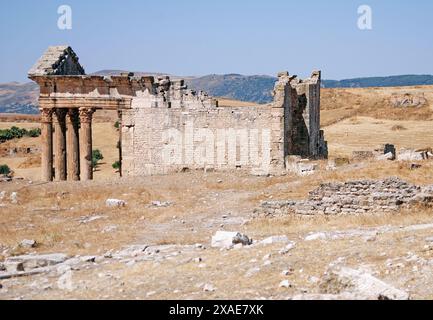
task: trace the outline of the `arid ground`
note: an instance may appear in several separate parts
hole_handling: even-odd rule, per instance
[[[97,169],[94,182],[38,183],[40,160],[38,153],[26,155],[2,155],[0,164],[6,164],[14,170],[15,179],[11,182],[0,182],[0,191],[6,191],[0,203],[0,262],[13,256],[31,253],[60,253],[76,258],[39,274],[0,279],[0,299],[125,299],[288,299],[299,294],[320,292],[320,280],[331,263],[366,271],[396,288],[407,291],[413,299],[433,299],[433,208],[417,207],[397,213],[382,213],[347,216],[321,216],[305,217],[293,215],[262,217],[254,212],[263,200],[301,199],[323,182],[362,179],[376,179],[396,176],[418,185],[433,185],[433,160],[418,161],[421,167],[415,170],[407,162],[370,160],[353,161],[332,171],[326,170],[327,161],[318,161],[319,167],[313,175],[302,177],[291,174],[273,177],[255,177],[242,171],[228,172],[187,172],[170,175],[136,178],[120,178],[111,165],[117,158],[118,132],[114,126],[115,118],[110,115],[102,115],[94,125],[94,149],[99,149],[104,157]],[[370,151],[384,143],[394,143],[397,149],[433,147],[433,87],[411,87],[407,88],[322,89],[322,126],[329,144],[330,158],[351,157],[353,150]],[[229,250],[211,247],[211,238],[217,230],[237,231],[257,240],[253,245]],[[423,94],[429,103],[420,107],[402,108],[394,107],[390,101],[392,94]],[[39,146],[38,138],[24,138],[0,144],[1,148]],[[286,243],[259,244],[263,238],[284,235],[292,242],[289,249]],[[38,127],[36,123],[6,121],[0,123],[0,128],[8,128],[14,125],[27,128]],[[105,202],[108,197],[127,201],[125,208],[107,208]],[[19,245],[25,239],[37,241],[35,247]],[[16,191],[17,203],[12,203],[7,196]],[[284,287],[279,286],[283,280],[289,280]]]

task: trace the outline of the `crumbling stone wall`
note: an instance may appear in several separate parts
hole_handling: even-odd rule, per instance
[[[264,215],[275,215],[292,213],[306,215],[314,215],[361,214],[371,212],[391,212],[406,208],[416,204],[433,204],[433,186],[423,187],[417,186],[406,182],[398,178],[393,177],[383,180],[367,180],[351,181],[343,183],[334,183],[336,182],[322,184],[316,189],[310,192],[307,200],[267,201],[262,203],[260,210]]]
[[[312,158],[327,157],[327,149],[320,126],[320,72],[313,73],[312,78],[303,81],[285,72],[279,74],[274,90],[274,102],[266,105],[246,107],[219,107],[216,100],[201,92],[196,93],[185,86],[183,80],[172,81],[167,77],[159,77],[150,91],[141,93],[132,99],[130,110],[122,110],[122,169],[125,175],[148,175],[169,173],[187,169],[211,169],[226,170],[241,168],[249,170],[255,174],[270,174],[283,171],[285,166],[285,157],[294,154]],[[163,157],[168,144],[179,144],[182,148],[180,160],[167,164]],[[196,139],[197,130],[205,131],[215,142],[210,150],[206,150],[206,161],[195,161],[196,152],[202,152],[205,142],[201,133]],[[171,130],[176,130],[181,133],[181,140],[175,141],[167,133]],[[266,154],[266,142],[270,147],[269,154]],[[235,142],[229,138],[236,132]]]
[[[210,169],[227,170],[239,168],[246,169],[258,174],[267,173],[267,168],[262,167],[263,161],[273,170],[284,170],[284,156],[282,148],[282,128],[283,110],[276,110],[269,105],[246,107],[219,107],[216,100],[209,97],[203,92],[197,93],[186,88],[181,81],[172,82],[164,76],[156,82],[153,93],[145,92],[139,96],[132,99],[131,109],[122,111],[122,168],[125,175],[141,175],[164,174],[189,169]],[[171,158],[174,162],[167,163],[167,158],[163,158],[169,144],[173,145]],[[264,152],[263,146],[267,141],[271,147],[269,156]],[[253,160],[251,156],[256,156],[258,161]],[[197,153],[203,153],[198,158]],[[203,157],[203,161],[196,160]]]

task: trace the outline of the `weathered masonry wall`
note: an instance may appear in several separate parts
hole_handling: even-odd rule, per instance
[[[320,126],[320,72],[313,73],[313,78],[302,81],[284,72],[280,74],[274,89],[274,102],[266,105],[247,107],[218,107],[217,102],[202,92],[196,94],[185,87],[182,81],[171,82],[168,77],[161,77],[155,84],[154,94],[144,92],[132,99],[131,109],[122,110],[122,146],[123,156],[122,168],[125,175],[143,175],[162,174],[189,169],[207,169],[228,170],[238,168],[246,169],[255,174],[272,174],[284,170],[285,157],[289,155],[299,155],[316,158],[327,156],[327,149]]]
[[[125,175],[140,175],[163,174],[174,172],[184,169],[199,169],[203,168],[223,170],[241,168],[250,170],[254,173],[260,174],[272,165],[272,170],[283,169],[282,157],[278,153],[279,140],[281,136],[278,131],[270,131],[270,125],[275,119],[272,115],[271,108],[259,107],[252,107],[242,111],[241,108],[219,107],[210,110],[202,109],[191,109],[187,110],[149,107],[127,110],[123,111],[122,118],[123,127],[122,132],[123,167]],[[276,149],[268,153],[263,151],[267,145],[274,145]]]
[[[292,135],[292,147],[288,154],[299,155],[309,157],[318,157],[327,156],[327,145],[324,140],[323,131],[320,130],[320,97],[321,75],[319,71],[315,71],[310,78],[303,81],[297,78],[291,79],[290,84],[295,89],[297,97],[294,102],[295,106],[293,109]]]

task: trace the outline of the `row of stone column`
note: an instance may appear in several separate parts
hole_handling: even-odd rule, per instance
[[[92,108],[41,108],[41,130],[42,152],[42,179],[45,181],[53,181],[53,178],[57,181],[71,180],[72,181],[93,179],[92,156],[92,116],[95,110]],[[55,137],[53,146],[53,130]]]

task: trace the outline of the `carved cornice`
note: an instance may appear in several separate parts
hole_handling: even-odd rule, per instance
[[[53,113],[53,109],[45,108],[40,108],[40,114],[41,114],[40,118],[40,122],[43,123],[52,123],[53,117],[52,118]]]
[[[39,99],[39,105],[43,108],[55,108],[60,109],[77,108],[90,108],[110,110],[129,109],[131,108],[131,98],[104,98],[100,97],[96,98],[72,97],[42,97],[42,95]]]

